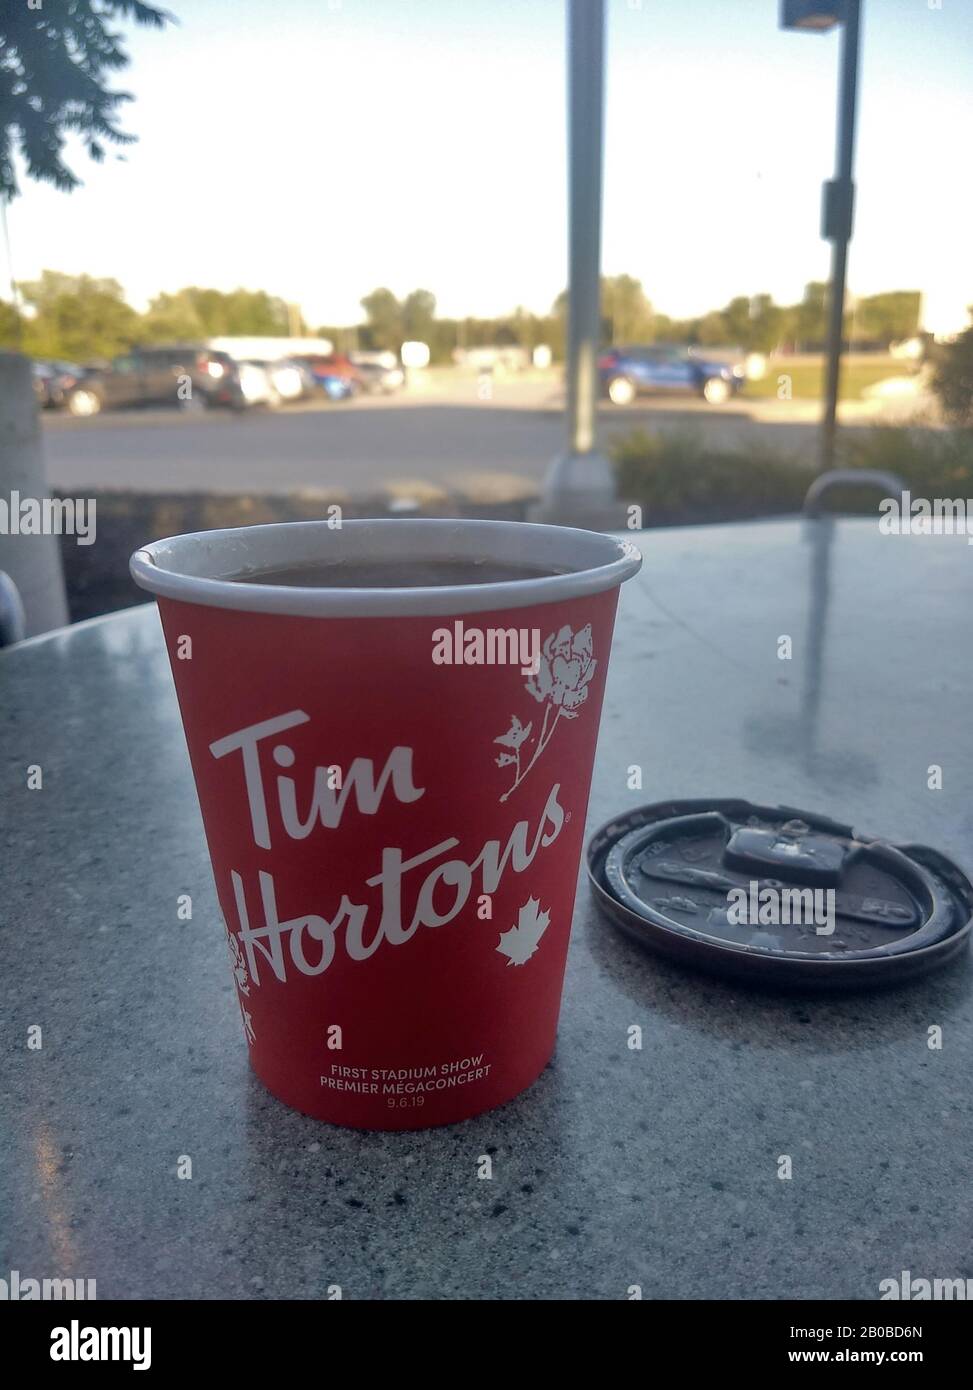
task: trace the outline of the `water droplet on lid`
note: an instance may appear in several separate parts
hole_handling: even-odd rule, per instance
[[[807,834],[809,830],[808,824],[802,820],[796,818],[788,821],[780,827],[780,833],[790,836],[801,836]]]
[[[677,911],[682,913],[695,914],[699,911],[697,903],[688,897],[680,896],[674,896],[670,898],[661,898],[652,900],[652,905],[663,911]]]
[[[897,917],[910,920],[913,914],[906,908],[900,905],[885,901],[865,898],[861,905],[863,911],[881,918]]]

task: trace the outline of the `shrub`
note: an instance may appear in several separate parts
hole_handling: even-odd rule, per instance
[[[848,467],[882,469],[896,473],[915,495],[925,497],[973,497],[973,429],[938,430],[877,426],[867,430],[848,431],[842,446],[841,464]]]
[[[737,520],[798,512],[815,473],[808,466],[755,446],[741,452],[710,449],[693,433],[650,433],[641,428],[614,441],[611,447],[621,501],[642,506],[644,526],[652,526]],[[841,431],[837,466],[887,471],[898,475],[915,496],[973,498],[973,429],[943,430],[878,426]],[[874,488],[840,488],[829,494],[824,503],[825,510],[876,515],[879,496]]]
[[[780,459],[763,448],[754,447],[745,452],[717,450],[706,446],[692,433],[651,434],[641,428],[613,442],[611,451],[617,474],[619,497],[626,503],[637,503],[643,508],[643,522],[648,526],[743,519],[798,511],[814,473],[797,463]]]
[[[944,415],[949,422],[958,426],[973,426],[973,326],[958,336],[954,343],[941,349],[933,371],[932,387],[939,399]]]

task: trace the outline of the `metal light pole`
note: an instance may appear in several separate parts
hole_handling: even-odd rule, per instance
[[[820,445],[820,471],[833,468],[837,418],[848,245],[852,235],[854,194],[853,165],[861,23],[861,0],[782,0],[781,27],[823,32],[838,24],[842,25],[837,122],[836,178],[825,183],[823,191],[822,236],[832,242],[832,257],[827,342],[827,367],[824,414],[822,419]]]
[[[567,450],[549,467],[538,515],[551,519],[587,519],[591,525],[614,501],[614,480],[610,463],[596,448],[600,319],[600,260],[604,102],[604,0],[567,0],[569,232],[568,332],[567,355]]]
[[[822,424],[820,468],[822,472],[833,468],[840,369],[848,246],[852,233],[854,193],[853,163],[860,39],[860,20],[861,0],[845,0],[845,18],[842,30],[837,125],[836,178],[825,189],[823,235],[832,241],[831,293],[827,345],[827,373],[825,413]]]

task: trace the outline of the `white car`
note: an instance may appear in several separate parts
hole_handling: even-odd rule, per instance
[[[245,360],[238,363],[240,389],[248,406],[263,405],[275,408],[281,404],[282,397],[275,383],[271,369],[272,364],[253,360]]]
[[[305,394],[305,380],[300,368],[294,363],[287,359],[265,364],[273,385],[282,401],[292,401],[298,399]]]

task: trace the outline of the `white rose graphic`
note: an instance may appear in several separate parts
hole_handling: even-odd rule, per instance
[[[238,939],[224,923],[228,948],[233,972],[238,992],[237,996],[248,1045],[256,1041],[251,1014],[244,1005],[244,998],[249,997],[251,981],[244,956]]]
[[[542,648],[539,671],[526,682],[527,691],[541,704],[549,700],[565,718],[576,718],[575,710],[587,699],[587,687],[598,663],[592,658],[592,637],[590,623],[575,634],[566,626],[547,638]]]
[[[525,724],[514,714],[509,731],[493,740],[507,749],[496,757],[497,765],[514,767],[514,782],[499,799],[504,802],[524,779],[548,744],[559,719],[574,719],[588,697],[588,686],[598,664],[592,654],[592,627],[588,624],[575,633],[566,625],[546,638],[541,650],[538,671],[525,682],[526,691],[544,708],[540,730],[531,746],[532,723]]]

